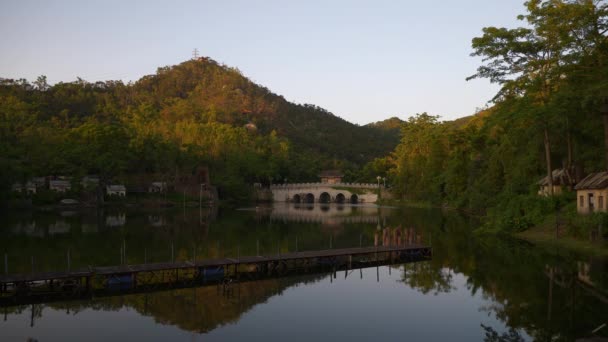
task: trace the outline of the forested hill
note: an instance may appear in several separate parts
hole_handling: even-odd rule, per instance
[[[249,80],[237,69],[222,65],[209,58],[202,58],[170,67],[160,68],[156,75],[146,76],[134,84],[134,92],[139,95],[138,102],[152,104],[155,110],[162,111],[167,120],[175,120],[192,115],[205,121],[215,121],[232,125],[254,127],[263,134],[268,134],[274,130],[280,136],[288,138],[294,148],[312,151],[336,159],[341,159],[360,164],[379,156],[385,155],[398,144],[398,136],[385,134],[381,131],[365,126],[361,127],[344,120],[317,106],[306,104],[302,105],[289,102],[279,95],[273,93],[268,89]]]
[[[372,123],[364,126],[370,128],[379,132],[389,139],[394,139],[395,141],[399,141],[401,128],[404,123],[405,122],[397,117],[392,117],[385,120]]]
[[[375,127],[354,125],[316,106],[295,104],[244,77],[239,70],[222,65],[208,58],[200,58],[169,67],[159,68],[157,73],[128,84],[116,81],[90,83],[81,79],[49,85],[43,75],[31,84],[25,80],[0,79],[0,193],[7,194],[13,182],[25,182],[33,177],[60,175],[77,177],[89,174],[99,175],[104,182],[125,182],[129,175],[154,175],[158,178],[170,179],[178,173],[204,165],[210,167],[212,182],[228,197],[233,198],[243,194],[242,189],[256,182],[317,181],[318,172],[325,168],[343,169],[348,181],[359,180],[361,167],[370,160],[388,154],[398,144],[398,136]]]

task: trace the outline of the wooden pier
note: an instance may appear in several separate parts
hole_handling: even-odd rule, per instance
[[[82,270],[4,275],[0,275],[0,306],[18,305],[24,303],[40,302],[148,291],[156,289],[177,288],[211,283],[216,284],[236,281],[251,280],[300,273],[313,273],[361,268],[430,259],[432,254],[431,247],[415,244],[402,246],[392,246],[334,249],[296,252],[262,256],[250,256],[169,263],[153,263],[104,267],[89,267]]]

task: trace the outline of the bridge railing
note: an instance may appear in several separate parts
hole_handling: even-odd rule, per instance
[[[318,182],[316,183],[299,183],[277,184],[271,185],[270,188],[279,190],[282,189],[288,190],[289,189],[314,188],[321,188],[319,187],[330,188],[338,187],[347,188],[352,188],[375,189],[379,188],[377,184],[369,183],[322,183]],[[383,187],[382,185],[379,186]]]

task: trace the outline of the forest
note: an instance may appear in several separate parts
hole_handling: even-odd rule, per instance
[[[605,170],[608,158],[608,7],[604,0],[530,0],[525,3],[525,13],[519,16],[521,28],[484,27],[481,35],[472,39],[472,56],[480,57],[481,63],[468,79],[483,78],[500,85],[500,89],[487,108],[470,117],[443,123],[437,116],[421,113],[407,120],[401,127],[401,141],[393,153],[372,162],[368,167],[378,173],[385,172],[399,196],[415,201],[424,201],[493,217],[495,229],[519,231],[538,223],[544,216],[557,210],[575,211],[574,195],[570,193],[554,198],[542,198],[537,195],[539,181],[556,169],[564,168],[579,180],[584,175]]]
[[[320,170],[327,168],[342,169],[349,180],[355,180],[363,163],[391,152],[398,142],[398,126],[356,126],[317,106],[294,104],[247,79],[239,70],[221,64],[209,58],[198,58],[174,66],[159,68],[156,73],[127,84],[120,81],[112,81],[89,83],[82,79],[50,85],[43,75],[31,83],[26,80],[0,79],[0,192],[5,200],[11,197],[11,183],[24,182],[36,176],[70,176],[76,179],[89,174],[98,175],[103,184],[124,182],[125,175],[153,174],[163,178],[204,165],[210,169],[211,182],[225,199],[246,200],[252,194],[242,189],[250,189],[253,183],[269,184],[290,181],[317,181]]]

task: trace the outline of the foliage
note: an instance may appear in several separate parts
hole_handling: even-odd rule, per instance
[[[429,202],[489,215],[486,225],[495,230],[514,232],[524,230],[543,221],[546,216],[554,214],[556,205],[563,207],[574,198],[545,199],[537,195],[539,180],[551,170],[562,167],[572,170],[578,180],[585,174],[606,169],[602,157],[608,150],[603,138],[604,130],[608,133],[608,123],[597,112],[608,114],[603,105],[607,100],[606,86],[608,58],[608,5],[602,1],[535,0],[526,2],[526,13],[518,18],[525,21],[525,27],[513,28],[485,27],[481,36],[472,40],[473,55],[482,57],[482,63],[471,78],[486,78],[501,85],[492,107],[469,117],[452,122],[441,122],[437,117],[422,113],[411,118],[402,125],[400,143],[391,155],[368,164],[363,170],[385,171],[383,162],[388,163],[387,172],[394,192],[403,199]]]
[[[0,79],[0,193],[6,200],[13,182],[24,182],[35,176],[71,175],[76,177],[97,173],[103,183],[120,180],[126,175],[154,174],[169,178],[181,170],[190,170],[202,165],[210,167],[211,177],[223,198],[247,199],[251,183],[259,182],[267,184],[288,181],[314,181],[322,168],[341,168],[352,181],[357,176],[356,171],[364,163],[389,152],[397,143],[397,137],[384,134],[384,130],[376,127],[362,127],[351,124],[316,106],[294,104],[245,78],[237,69],[224,66],[206,58],[158,69],[155,75],[146,76],[131,85],[113,81],[89,83],[81,79],[73,82],[48,85],[43,75],[31,84],[24,80]]]

